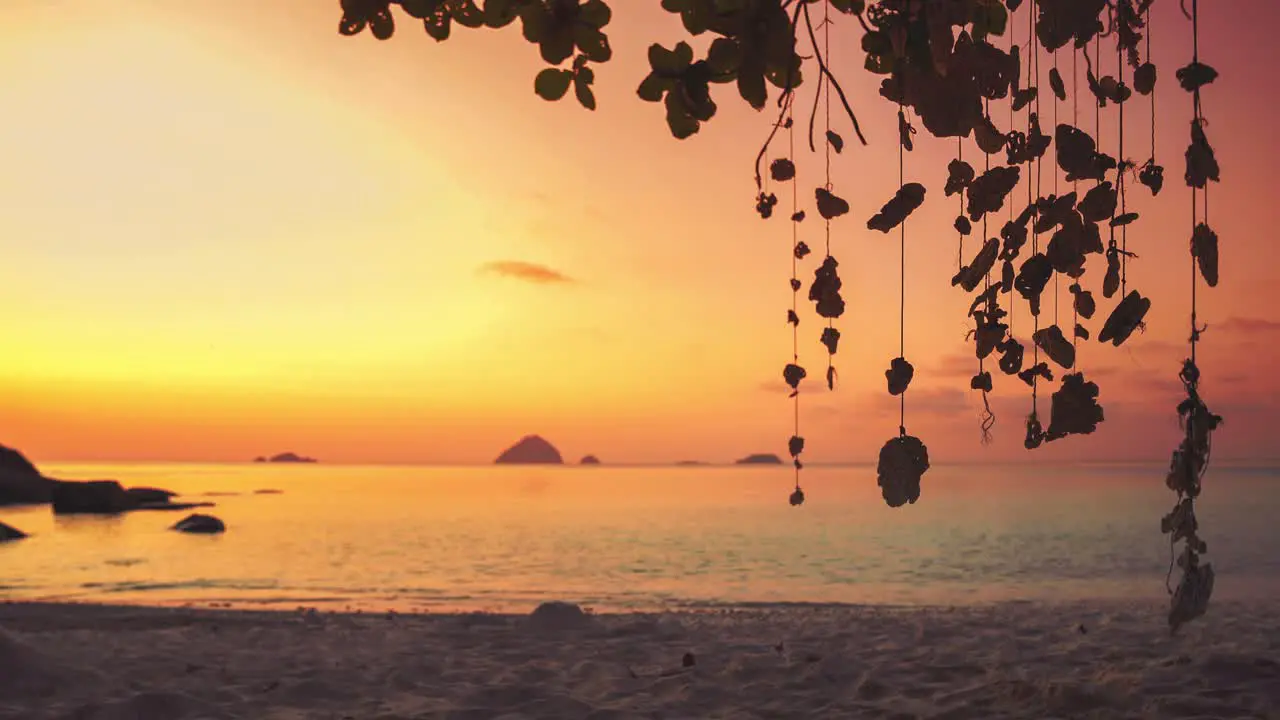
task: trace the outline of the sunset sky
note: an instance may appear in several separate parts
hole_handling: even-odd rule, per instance
[[[289,449],[335,462],[485,462],[525,433],[541,433],[572,458],[591,452],[610,462],[724,461],[754,451],[784,452],[792,418],[780,371],[789,358],[789,191],[769,223],[754,214],[752,163],[773,115],[751,111],[729,85],[716,88],[720,114],[688,141],[671,138],[660,106],[637,99],[648,43],[675,44],[684,29],[654,1],[616,0],[609,32],[615,60],[596,67],[599,111],[540,100],[531,91],[541,60],[517,29],[465,31],[438,45],[402,14],[395,39],[338,36],[338,0],[9,1],[0,35],[0,306],[8,340],[0,357],[0,441],[41,460],[238,460]],[[1280,14],[1271,0],[1202,3],[1202,58],[1223,73],[1204,98],[1224,183],[1213,188],[1212,224],[1221,238],[1221,285],[1202,294],[1204,395],[1227,422],[1214,444],[1219,458],[1274,459],[1280,331],[1274,233],[1280,218],[1274,185],[1280,141],[1272,130],[1280,50],[1268,33]],[[876,93],[879,79],[863,71],[857,23],[847,19],[833,30],[833,59],[871,143],[836,157],[833,183],[854,209],[832,225],[848,303],[836,393],[819,390],[825,360],[810,304],[802,308],[802,361],[810,370],[800,417],[811,461],[869,461],[897,428],[896,401],[887,397],[883,372],[897,352],[897,239],[865,230],[865,222],[896,190],[896,114]],[[1189,192],[1181,178],[1192,103],[1172,74],[1190,59],[1190,27],[1173,0],[1158,0],[1154,33],[1160,76],[1158,153],[1168,180],[1158,200],[1136,185],[1128,204],[1144,215],[1130,233],[1129,285],[1154,299],[1147,330],[1119,349],[1082,343],[1082,366],[1101,386],[1107,420],[1096,437],[1067,439],[1039,452],[1046,458],[1164,458],[1177,442],[1178,371],[1187,337]],[[997,372],[995,443],[979,444],[980,397],[967,389],[977,362],[965,340],[969,295],[949,285],[956,263],[955,201],[941,193],[954,143],[923,138],[923,130],[906,174],[930,187],[926,204],[908,223],[907,356],[917,370],[907,401],[909,431],[925,440],[935,461],[1024,460],[1022,418],[1031,405],[1027,387]],[[1142,163],[1149,155],[1150,106],[1140,98],[1129,106],[1128,155]],[[1115,303],[1101,299],[1102,258],[1091,257],[1086,283],[1100,298],[1095,334]],[[801,200],[811,200],[823,160],[799,156]],[[809,245],[822,246],[821,225],[811,218],[800,230]],[[1020,300],[1015,331],[1024,338],[1030,320]],[[1104,147],[1114,154],[1115,127],[1104,125]],[[853,141],[846,118],[833,112],[837,130]],[[1062,284],[1063,320],[1069,331],[1069,295]],[[1046,92],[1041,111],[1049,127],[1053,103]],[[1025,9],[1015,37],[1026,41]],[[801,267],[806,288],[815,263]]]

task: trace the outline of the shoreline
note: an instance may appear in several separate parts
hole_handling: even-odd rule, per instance
[[[533,718],[734,717],[938,717],[952,718],[1275,717],[1280,711],[1280,600],[1213,602],[1208,614],[1169,637],[1162,598],[1155,601],[1004,602],[981,606],[936,607],[810,604],[767,604],[681,612],[603,613],[559,619],[507,613],[361,613],[26,602],[0,602],[0,719],[230,718],[297,719],[495,718],[511,713]]]

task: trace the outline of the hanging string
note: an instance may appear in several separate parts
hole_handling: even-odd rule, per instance
[[[1060,327],[1059,315],[1060,295],[1060,273],[1054,272],[1054,325]],[[1059,122],[1059,100],[1055,91],[1053,107],[1053,125],[1055,132]],[[1059,175],[1056,164],[1053,168],[1053,194],[1056,200],[1059,191]],[[1057,50],[1053,54],[1054,69],[1055,77],[1060,78]]]
[[[1156,161],[1157,134],[1156,119],[1156,85],[1159,83],[1153,83],[1151,87],[1150,97],[1151,101],[1151,163],[1154,165]],[[1152,16],[1151,7],[1148,6],[1145,13],[1146,31],[1146,48],[1147,62],[1153,62],[1151,49],[1152,45],[1151,34]]]
[[[798,195],[798,176],[791,179],[791,211],[792,215],[791,226],[792,230],[791,255],[792,283],[792,317],[798,317],[798,289],[800,285],[798,271],[799,223],[793,219],[799,208]],[[789,157],[794,163],[795,155],[794,125],[792,112],[789,107],[785,124],[788,135]],[[793,394],[793,438],[800,438],[800,395],[798,389]],[[798,322],[792,322],[792,338],[793,364],[799,365],[798,349],[799,345],[798,332]],[[793,463],[795,491],[800,493],[800,476],[801,464],[797,455]]]
[[[983,410],[981,421],[981,439],[984,444],[989,444],[992,440],[991,430],[997,420],[991,409],[988,392],[985,379],[982,390]],[[989,266],[984,279],[984,295],[988,298],[986,307],[989,321],[996,302],[991,298],[991,270]],[[990,238],[988,222],[988,213],[984,213],[982,219],[983,242]],[[979,356],[979,377],[985,374],[985,359]],[[985,165],[985,172],[990,172],[990,155],[983,152]],[[986,115],[990,117],[990,98],[984,98],[984,110]],[[962,189],[961,195],[963,204],[964,193]],[[1010,328],[1012,321],[1010,315]]]
[[[830,138],[831,126],[831,81],[830,76],[824,76],[823,82],[818,85],[817,92],[823,95],[824,103],[826,137]],[[823,55],[829,65],[831,61],[829,3],[823,7]],[[829,138],[825,144],[825,187],[827,191],[832,191],[831,173],[832,147]],[[825,245],[825,256],[829,258],[831,254],[831,219],[824,219]],[[829,351],[827,377],[829,389],[834,389],[834,355]],[[828,317],[827,322],[828,333],[834,332],[834,320]]]
[[[1095,97],[1095,136],[1096,146],[1100,149],[1102,146],[1101,127],[1102,104],[1100,99]],[[1095,72],[1101,72],[1100,52],[1101,48],[1101,42],[1100,37],[1095,40],[1095,57],[1092,68],[1096,68]],[[1097,180],[1096,184],[1100,185],[1103,180]]]
[[[1034,74],[1034,86],[1038,88],[1034,105],[1035,115],[1039,115],[1039,84],[1038,55],[1039,45],[1034,24],[1038,3],[1033,0],[1029,12],[1029,28],[1031,55],[1028,59],[1028,75]],[[1033,159],[1029,171],[1034,167],[1035,174],[1033,190],[1033,177],[1028,176],[1028,203],[1030,207],[1040,195],[1040,165],[1038,159]],[[1033,355],[1033,367],[1039,365],[1039,345],[1034,341],[1040,330],[1040,321],[1038,313],[1033,313],[1033,335],[1032,339]],[[1038,416],[1038,373],[1032,373],[1032,402],[1031,417],[1034,422]],[[1033,220],[1032,235],[1032,256],[1039,255],[1038,231],[1039,223]],[[1031,112],[1029,108],[1027,137],[1031,136]],[[1029,79],[1028,86],[1032,86]]]
[[[1127,212],[1125,195],[1127,167],[1124,148],[1125,134],[1125,108],[1126,100],[1120,95],[1119,110],[1118,144],[1119,148],[1117,161],[1118,175],[1117,180],[1120,203],[1120,214],[1124,216]],[[1129,255],[1127,248],[1127,224],[1120,227],[1121,243],[1121,299],[1127,295],[1127,262]],[[1118,75],[1117,80],[1119,87],[1123,87],[1125,62],[1123,47],[1117,42]]]
[[[1198,290],[1196,257],[1193,246],[1191,257],[1191,319],[1190,352],[1192,364],[1196,363],[1199,336],[1197,294]],[[1193,64],[1199,63],[1198,44],[1198,0],[1192,0],[1193,58]],[[1198,87],[1193,93],[1193,123],[1200,125],[1203,121],[1200,91]],[[1192,232],[1198,227],[1197,208],[1197,188],[1192,184]],[[1208,224],[1208,185],[1206,181],[1204,190],[1205,224]],[[1189,427],[1188,436],[1192,435]],[[1189,415],[1188,424],[1191,422]]]
[[[1014,300],[1013,289],[1012,285],[1003,289],[1011,296],[1008,302],[1008,317],[1009,337],[1011,341],[1015,341],[1015,321],[1017,304]],[[1011,55],[1017,43],[1016,36],[1016,23],[1009,22],[1009,51]],[[1012,132],[1016,126],[1016,118],[1011,89],[1009,108],[1009,131]],[[1015,217],[1012,192],[1008,203],[1008,222],[1011,226]],[[990,166],[990,159],[988,155],[986,165],[988,171]],[[990,115],[989,101],[986,106],[988,115]]]
[[[964,233],[958,230],[959,238],[958,260],[957,265],[958,271],[963,271],[964,265]],[[958,217],[963,217],[965,213],[965,188],[961,186],[959,194],[959,213]],[[957,136],[957,161],[963,162],[963,138]],[[985,243],[985,232],[983,240]]]
[[[1073,78],[1071,100],[1072,98],[1073,127],[1079,128],[1078,62],[1079,53],[1073,49],[1072,56],[1072,68]],[[1079,326],[1079,314],[1073,297],[1072,308],[1073,320],[1072,344],[1078,364],[1080,360],[1080,355],[1078,350],[1079,336],[1074,328]],[[1079,181],[1077,177],[1073,182],[1073,191],[1076,195],[1078,203]],[[1076,278],[1077,287],[1080,279]]]
[[[900,345],[898,357],[905,358],[905,232],[907,222],[905,218],[900,225]],[[899,193],[905,184],[905,145],[900,139],[898,143],[899,155]],[[899,430],[900,436],[906,436],[905,421],[905,401],[906,389],[899,395],[900,403],[900,419]],[[899,109],[900,117],[904,117],[904,106],[899,102]]]

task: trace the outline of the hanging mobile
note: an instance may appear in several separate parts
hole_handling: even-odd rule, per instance
[[[770,165],[770,176],[775,182],[791,182],[791,275],[789,285],[792,292],[792,303],[787,312],[787,322],[791,326],[792,344],[792,361],[784,369],[784,380],[791,389],[790,396],[793,407],[793,433],[788,442],[788,450],[794,469],[794,488],[789,498],[790,506],[802,505],[805,499],[800,483],[800,471],[804,467],[800,457],[804,449],[805,442],[799,431],[799,406],[800,384],[808,374],[800,364],[798,350],[798,327],[800,322],[798,312],[798,292],[801,286],[798,276],[798,262],[811,253],[806,244],[799,239],[799,224],[805,216],[798,206],[796,168],[793,160],[795,152],[793,119],[788,96],[786,103],[786,117],[781,126],[787,131],[790,157],[776,159]]]
[[[1178,496],[1173,510],[1161,520],[1162,532],[1170,536],[1170,566],[1166,584],[1171,596],[1168,624],[1172,635],[1182,625],[1204,614],[1214,587],[1214,571],[1211,563],[1201,561],[1208,546],[1200,536],[1194,505],[1202,490],[1201,482],[1210,460],[1212,434],[1224,420],[1210,411],[1199,394],[1200,371],[1197,364],[1197,346],[1204,328],[1198,325],[1197,272],[1211,288],[1217,281],[1217,239],[1208,226],[1208,183],[1219,181],[1219,168],[1204,131],[1205,122],[1201,102],[1201,88],[1217,76],[1209,66],[1200,63],[1198,49],[1198,0],[1192,0],[1193,62],[1177,72],[1179,81],[1193,96],[1192,140],[1186,154],[1186,181],[1191,190],[1192,209],[1190,355],[1184,362],[1179,377],[1188,396],[1177,408],[1185,436],[1173,456],[1165,485]],[[1168,587],[1175,565],[1182,573],[1176,589]],[[1198,201],[1203,196],[1203,222],[1199,221]],[[1184,549],[1175,559],[1176,546],[1181,540]]]
[[[1080,237],[1077,233],[1083,233],[1083,225],[1076,210],[1072,209],[1062,216],[1071,220],[1062,225],[1051,240],[1048,253],[1055,261],[1054,320],[1050,334],[1036,338],[1037,343],[1059,366],[1076,371],[1063,376],[1060,388],[1051,395],[1050,422],[1044,433],[1045,442],[1052,442],[1074,434],[1091,434],[1104,419],[1103,408],[1098,404],[1099,388],[1095,383],[1088,382],[1078,364],[1077,341],[1083,333],[1076,310],[1077,303],[1073,302],[1073,337],[1069,342],[1062,333],[1059,317],[1060,276],[1064,273],[1074,275],[1073,294],[1080,290],[1078,279],[1083,273],[1083,255],[1079,253]],[[1065,97],[1065,86],[1059,74],[1056,50],[1050,83],[1054,86],[1054,125],[1058,125],[1059,101]],[[1059,196],[1059,168],[1053,167],[1054,209],[1067,204]],[[1073,205],[1078,192],[1074,187],[1069,199]]]
[[[918,501],[921,492],[920,479],[929,468],[927,448],[918,438],[908,435],[905,425],[905,393],[914,375],[913,367],[905,360],[905,268],[906,216],[923,202],[923,187],[918,185],[918,196],[911,186],[904,183],[905,152],[910,140],[909,126],[903,106],[899,105],[899,123],[902,130],[899,145],[899,189],[897,195],[874,217],[868,222],[868,227],[886,232],[895,225],[899,228],[900,242],[900,301],[899,356],[893,360],[886,374],[890,394],[899,397],[900,417],[898,436],[885,443],[880,452],[877,470],[878,482],[885,501],[891,508]],[[896,70],[899,82],[905,84],[905,75]]]

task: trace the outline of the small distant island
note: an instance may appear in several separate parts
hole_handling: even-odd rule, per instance
[[[579,465],[600,465],[601,461],[594,455],[588,454],[581,459]]]
[[[735,464],[742,465],[752,465],[756,464],[763,465],[781,465],[783,462],[780,457],[774,454],[763,453],[749,455],[736,461]]]
[[[550,464],[559,465],[564,463],[561,453],[549,442],[537,435],[530,435],[525,437],[499,455],[495,460],[495,464],[514,464],[518,465],[531,464]]]
[[[291,452],[286,452],[268,458],[261,456],[254,459],[254,463],[317,463],[318,459],[298,455]]]
[[[700,466],[704,466],[708,464],[707,462],[696,460],[683,460],[675,463],[676,466],[685,467]]]

